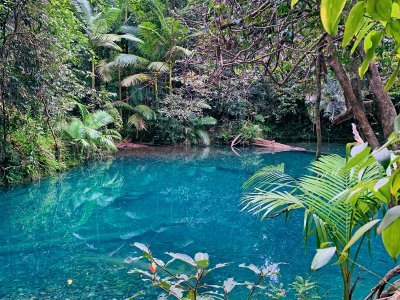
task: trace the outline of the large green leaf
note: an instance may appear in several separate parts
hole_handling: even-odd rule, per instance
[[[392,6],[392,10],[391,15],[392,18],[396,18],[399,19],[400,17],[400,3],[398,3],[394,2]]]
[[[354,5],[350,12],[345,24],[345,28],[343,38],[342,47],[344,48],[348,45],[351,40],[361,28],[364,23],[365,19],[364,14],[364,3],[365,2],[361,1]]]
[[[385,91],[391,90],[390,89],[396,81],[399,74],[400,68],[400,61],[399,61],[396,68],[391,75],[388,80],[385,86]],[[399,35],[400,37],[400,32]]]
[[[313,259],[311,266],[311,269],[315,271],[321,268],[330,262],[330,261],[335,254],[336,252],[336,247],[328,247],[330,248],[317,249],[317,252]]]
[[[394,132],[396,139],[399,136],[400,132],[400,115],[399,115],[395,118],[394,123]]]
[[[387,211],[380,225],[377,229],[378,234],[380,234],[395,221],[400,218],[400,206],[395,206]]]
[[[291,0],[291,9],[293,9],[296,4],[297,4],[299,0]]]
[[[337,35],[339,20],[340,22],[340,17],[343,9],[346,3],[346,0],[322,0],[321,3],[320,10],[321,20],[325,29],[329,34],[334,36]]]
[[[350,240],[343,249],[342,252],[346,252],[353,244],[357,242],[357,240],[361,237],[367,232],[380,221],[380,219],[376,219],[369,222],[358,229],[351,238]]]
[[[362,64],[359,68],[359,75],[362,79],[368,69],[369,64],[375,57],[375,51],[378,46],[380,43],[383,37],[383,32],[381,31],[372,31],[370,32],[369,32],[365,39],[364,44],[364,48],[366,55],[366,56]]]
[[[369,31],[375,24],[374,22],[368,23],[368,20],[364,25],[361,30],[357,35],[356,41],[355,41],[351,50],[351,54],[353,54],[362,40],[367,34]]]
[[[383,230],[382,235],[382,239],[385,247],[390,256],[397,262],[397,258],[400,253],[400,219],[395,220],[393,223]]]
[[[392,0],[367,0],[366,3],[367,12],[371,15],[371,17],[377,20],[382,21],[390,21],[391,17],[392,4]]]

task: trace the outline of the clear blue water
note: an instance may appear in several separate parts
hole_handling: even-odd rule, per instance
[[[227,150],[219,149],[176,150],[166,149],[147,153],[138,152],[133,156],[125,156],[89,163],[64,174],[35,183],[0,192],[0,299],[123,299],[133,295],[142,289],[140,277],[126,274],[133,266],[123,262],[126,257],[138,255],[131,245],[134,241],[150,244],[154,255],[165,259],[165,252],[179,252],[193,255],[197,252],[208,252],[212,263],[232,262],[231,266],[221,272],[220,276],[251,280],[255,279],[250,271],[235,272],[240,263],[260,265],[267,263],[282,263],[278,280],[286,285],[297,275],[309,276],[318,281],[320,292],[331,291],[324,299],[341,299],[341,279],[336,266],[329,266],[315,273],[309,271],[314,245],[310,244],[307,253],[302,238],[302,214],[294,214],[288,225],[283,218],[261,222],[259,218],[240,211],[241,184],[262,166],[284,162],[289,173],[296,177],[305,173],[305,168],[314,158],[314,154],[295,152],[291,153],[261,154],[250,150],[240,151],[240,157]],[[360,262],[379,275],[384,274],[392,265],[382,248],[380,240],[372,240],[374,252],[372,260],[366,252]],[[361,299],[378,279],[367,272],[362,272],[355,299]],[[140,299],[156,299],[155,295],[145,289],[146,295]],[[243,295],[239,294],[231,299],[243,299]],[[223,277],[216,276],[211,279],[217,282]],[[67,279],[73,279],[73,284],[67,285]]]

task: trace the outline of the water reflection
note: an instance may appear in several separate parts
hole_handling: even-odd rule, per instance
[[[122,298],[130,296],[142,289],[141,281],[126,274],[131,267],[129,257],[137,256],[130,244],[135,241],[151,244],[153,251],[161,256],[166,252],[182,252],[191,255],[197,252],[208,252],[213,263],[225,262],[258,264],[284,262],[289,264],[281,266],[284,276],[277,279],[290,281],[297,275],[307,271],[313,252],[304,256],[304,249],[301,245],[302,217],[293,216],[290,227],[285,226],[283,219],[260,223],[258,219],[240,211],[239,203],[242,183],[255,171],[265,165],[286,162],[288,172],[295,177],[299,176],[314,156],[308,153],[290,153],[262,154],[243,150],[240,157],[228,150],[163,148],[158,151],[152,150],[138,151],[134,157],[122,154],[118,158],[89,163],[72,171],[26,187],[19,187],[0,193],[0,299],[26,299],[32,296],[42,299],[80,299],[84,298],[103,299]],[[320,273],[324,283],[336,285],[340,284],[340,279],[323,280],[334,276],[336,268],[328,269],[326,273]],[[67,279],[73,280],[73,284],[67,285]]]

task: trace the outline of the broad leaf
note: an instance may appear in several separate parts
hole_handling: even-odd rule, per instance
[[[355,35],[361,28],[364,23],[365,18],[364,15],[364,3],[365,2],[361,1],[354,5],[350,12],[345,24],[344,36],[343,37],[342,47],[344,48],[348,45],[351,40]]]
[[[389,166],[391,158],[391,156],[390,151],[386,148],[383,149],[375,153],[373,153],[373,157],[382,165],[385,170]]]
[[[399,61],[396,68],[389,78],[385,86],[385,91],[391,90],[390,89],[396,81],[399,74],[400,68],[400,61]],[[400,37],[400,32],[399,35]]]
[[[391,17],[392,4],[392,0],[367,0],[366,3],[367,12],[371,15],[371,17],[377,20],[382,21],[390,21]]]
[[[381,223],[377,229],[378,234],[380,234],[389,226],[400,217],[400,206],[395,206],[387,211]]]
[[[383,32],[381,31],[373,31],[369,32],[365,39],[364,44],[364,48],[366,55],[366,56],[362,64],[359,68],[359,75],[362,79],[368,69],[370,61],[371,62],[374,58],[375,60],[375,51],[378,46],[380,43],[383,37]]]
[[[392,223],[382,231],[382,239],[385,247],[390,256],[395,260],[393,261],[397,261],[397,258],[400,253],[400,219],[398,219]]]
[[[293,9],[296,4],[297,4],[299,0],[291,0],[291,9]]]
[[[376,219],[369,222],[358,229],[354,234],[350,240],[343,249],[342,252],[346,252],[355,242],[367,232],[380,221],[380,219]]]
[[[194,259],[196,264],[202,268],[207,268],[209,264],[209,255],[206,253],[200,253],[200,252],[195,254],[195,258]]]
[[[322,0],[321,3],[320,12],[321,16],[321,20],[325,29],[327,33],[333,36],[337,35],[339,20],[340,22],[340,17],[343,9],[346,3],[346,0]]]
[[[317,252],[313,259],[311,266],[311,269],[315,271],[321,268],[330,262],[330,261],[335,254],[336,252],[336,247],[328,247],[330,248],[318,249],[317,248]]]
[[[171,263],[171,262],[175,260],[179,260],[189,264],[192,265],[196,265],[194,259],[189,256],[188,255],[179,253],[175,253],[167,252],[166,254],[172,257],[173,257],[173,259],[167,263],[167,265]]]
[[[396,139],[399,135],[400,131],[400,115],[399,115],[395,118],[394,123],[394,132]]]

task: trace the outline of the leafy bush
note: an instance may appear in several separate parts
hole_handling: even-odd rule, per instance
[[[273,299],[280,299],[285,297],[288,291],[292,291],[301,299],[318,299],[316,282],[311,282],[309,278],[304,280],[302,277],[298,276],[289,289],[285,290],[283,284],[278,284],[277,280],[280,270],[278,263],[266,264],[260,268],[252,264],[248,265],[243,263],[239,265],[239,268],[247,269],[253,272],[254,277],[253,281],[238,282],[232,277],[215,282],[215,276],[211,277],[209,273],[213,273],[217,270],[227,267],[231,263],[221,263],[211,266],[208,253],[196,253],[194,257],[180,253],[166,253],[171,259],[166,263],[160,259],[154,257],[149,247],[141,243],[134,243],[135,247],[142,251],[142,256],[132,258],[132,257],[127,258],[126,262],[130,263],[145,260],[149,262],[148,268],[144,269],[138,268],[134,268],[127,273],[132,274],[139,274],[144,282],[149,283],[154,287],[160,290],[159,299],[168,299],[168,295],[174,298],[183,300],[198,299],[229,299],[230,296],[239,295],[247,295],[246,299],[256,299],[261,296]]]

